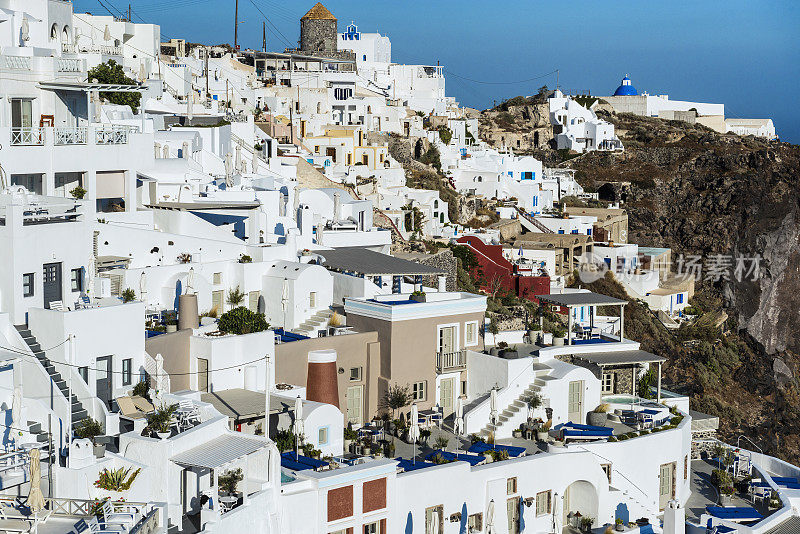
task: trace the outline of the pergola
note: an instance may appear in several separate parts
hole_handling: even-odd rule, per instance
[[[620,342],[624,337],[624,308],[628,301],[596,293],[586,291],[584,292],[576,292],[555,294],[539,295],[537,297],[540,301],[566,308],[568,309],[567,330],[567,344],[572,345],[572,309],[588,306],[590,310],[589,314],[590,328],[594,328],[594,320],[597,306],[620,306],[620,333],[619,331]]]
[[[254,458],[250,461],[250,457],[263,451],[267,451],[267,442],[263,437],[259,438],[231,432],[224,434],[202,444],[177,454],[170,459],[174,463],[183,467],[191,469],[208,470],[213,473],[213,489],[217,493],[215,503],[219,503],[219,490],[218,479],[220,471],[234,464],[244,464],[242,485],[243,505],[248,504],[249,498],[248,482],[252,480],[259,481],[265,481],[269,479],[269,462],[261,461]],[[267,472],[259,476],[258,467],[266,468]],[[220,506],[215,506],[215,510],[219,511]]]
[[[575,354],[574,357],[591,363],[597,365],[602,370],[607,367],[631,366],[634,370],[642,364],[658,363],[657,401],[661,403],[661,396],[662,364],[668,359],[642,350],[629,350],[624,351],[595,352],[591,353]],[[633,371],[632,389],[631,393],[635,398],[636,394],[636,373]]]

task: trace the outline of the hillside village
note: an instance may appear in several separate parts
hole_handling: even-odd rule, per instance
[[[480,112],[447,95],[444,66],[393,63],[390,36],[362,32],[317,2],[300,20],[297,48],[257,50],[163,39],[159,25],[76,11],[67,0],[0,0],[0,216],[0,402],[3,450],[0,454],[0,531],[52,533],[263,533],[300,534],[477,533],[784,534],[800,526],[800,408],[795,340],[777,331],[782,320],[794,325],[791,238],[798,236],[789,195],[796,189],[797,147],[780,142],[771,119],[726,118],[724,104],[685,101],[637,90],[628,74],[610,95],[573,94],[544,86]]]

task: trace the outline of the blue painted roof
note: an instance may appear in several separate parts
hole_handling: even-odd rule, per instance
[[[639,94],[635,87],[631,85],[620,85],[615,91],[613,96],[636,96]]]
[[[461,453],[455,453],[439,449],[429,453],[425,458],[429,460],[437,455],[441,456],[444,460],[453,461],[463,461],[468,463],[472,466],[478,465],[483,463],[487,460],[484,456]]]
[[[419,469],[436,466],[436,464],[429,462],[419,461],[413,462],[410,460],[399,457],[394,459],[399,462],[398,466],[407,472],[412,471]]]
[[[514,457],[522,456],[526,453],[526,449],[523,447],[519,447],[503,445],[494,445],[483,442],[475,442],[467,451],[479,454],[489,450],[504,450],[508,452],[509,456]]]
[[[324,461],[298,454],[292,451],[287,451],[281,454],[281,463],[282,467],[296,471],[316,469],[328,465],[328,463]]]

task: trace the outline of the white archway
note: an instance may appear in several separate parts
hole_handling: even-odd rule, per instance
[[[596,521],[598,516],[599,500],[597,490],[593,484],[585,480],[579,480],[570,484],[564,492],[563,514],[564,513],[563,524],[568,526],[568,521],[567,517],[570,513],[574,514],[579,511],[582,517],[590,517]]]

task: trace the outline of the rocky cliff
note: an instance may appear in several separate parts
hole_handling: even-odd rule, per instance
[[[564,164],[578,170],[578,178],[587,189],[623,197],[630,216],[629,239],[643,246],[666,246],[673,249],[673,259],[680,254],[701,256],[702,290],[707,307],[721,307],[731,318],[727,323],[732,333],[725,336],[694,332],[706,345],[679,346],[674,350],[671,373],[673,380],[690,388],[698,408],[721,415],[729,438],[745,432],[765,449],[798,463],[800,459],[800,400],[797,376],[800,365],[800,174],[800,146],[716,133],[703,127],[660,119],[608,114],[602,117],[614,122],[626,149],[622,155],[587,153]]]

